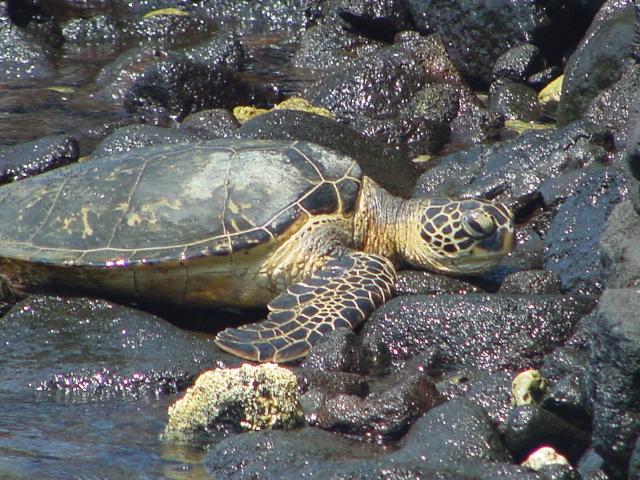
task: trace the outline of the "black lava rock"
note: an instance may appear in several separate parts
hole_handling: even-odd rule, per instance
[[[409,7],[417,27],[423,33],[438,32],[442,37],[446,45],[450,56],[458,68],[474,86],[488,86],[491,81],[495,59],[518,44],[542,37],[549,30],[550,21],[543,7],[530,2],[511,2],[507,1],[487,2],[476,0],[445,1],[441,0],[409,0]]]
[[[607,89],[600,92],[589,105],[584,116],[595,124],[606,127],[613,134],[616,148],[623,150],[627,144],[628,138],[632,131],[634,121],[638,121],[632,117],[634,111],[633,104],[638,101],[640,89],[640,65],[633,64],[623,73],[619,80]]]
[[[542,408],[557,415],[566,422],[584,431],[590,431],[592,418],[591,406],[587,398],[584,386],[584,370],[579,373],[567,375],[559,381],[552,383],[547,394],[541,403]]]
[[[254,104],[256,97],[252,87],[238,76],[233,70],[225,67],[212,66],[174,57],[154,62],[144,71],[125,94],[123,105],[128,112],[139,115],[155,124],[165,113],[180,120],[189,114],[202,109],[219,108],[231,108],[238,105]]]
[[[612,167],[606,168],[594,168],[586,169],[573,195],[566,200],[554,218],[545,239],[545,268],[555,273],[559,278],[565,291],[587,294],[596,294],[601,290],[604,277],[599,242],[605,228],[606,220],[616,204],[623,200],[626,190],[624,177],[620,169]]]
[[[405,0],[387,0],[383,1],[371,0],[330,0],[327,7],[335,13],[330,16],[336,16],[346,23],[348,28],[365,36],[390,42],[398,31],[413,29],[413,22]]]
[[[556,294],[560,293],[561,284],[559,278],[552,272],[544,270],[528,270],[524,271],[516,272],[506,276],[499,290],[499,293],[522,294]]]
[[[577,468],[582,480],[608,480],[610,479],[609,475],[602,470],[604,462],[601,456],[596,453],[593,448],[589,448],[581,458],[577,466]],[[635,478],[630,475],[629,479]]]
[[[341,328],[331,332],[322,338],[318,344],[314,345],[301,365],[302,368],[318,371],[341,371],[355,373],[367,373],[369,369],[365,364],[365,360],[358,337],[349,329]]]
[[[224,138],[232,136],[240,126],[240,125],[233,115],[227,109],[205,109],[189,115],[180,123],[180,129],[182,130],[194,132],[202,138],[205,139]]]
[[[466,280],[437,274],[425,271],[406,270],[398,273],[395,289],[395,295],[413,295],[417,294],[424,295],[451,294],[480,293],[484,291],[481,288]]]
[[[446,379],[436,384],[439,392],[448,400],[456,398],[463,398],[485,409],[495,425],[499,425],[505,421],[511,409],[511,389],[513,377],[511,373],[499,372],[494,373],[477,370],[466,369],[454,375],[448,375]]]
[[[296,375],[301,393],[306,394],[310,392],[316,392],[322,399],[329,398],[338,394],[354,395],[363,398],[367,396],[369,392],[369,385],[365,377],[361,375],[352,373],[335,371],[320,371],[303,367],[296,367],[293,370]]]
[[[435,386],[424,372],[417,371],[398,374],[386,381],[387,389],[372,391],[365,399],[352,395],[338,395],[328,399],[324,403],[313,415],[314,425],[327,430],[361,436],[378,441],[397,439],[406,432],[416,419],[443,401]]]
[[[588,431],[579,430],[556,415],[535,405],[522,405],[514,408],[508,416],[504,430],[505,443],[509,451],[517,462],[525,460],[527,456],[540,447],[550,445],[573,462],[577,462],[580,457],[586,450],[590,444],[590,436]]]
[[[379,447],[356,440],[352,440],[314,428],[305,428],[293,431],[267,430],[242,434],[225,439],[210,449],[205,459],[205,466],[213,478],[222,478],[230,480],[253,479],[300,478],[308,477],[329,479],[345,462],[374,457],[382,451]]]
[[[455,471],[463,465],[487,462],[507,462],[509,457],[504,445],[490,418],[482,407],[463,399],[454,399],[430,410],[416,422],[402,440],[401,449],[390,456],[395,461],[408,461],[414,459],[422,459],[429,465],[438,466],[444,470]]]
[[[92,153],[91,158],[98,158],[113,155],[119,153],[126,152],[134,149],[157,144],[173,144],[199,140],[200,138],[196,133],[188,131],[138,124],[119,128],[104,138],[96,147]]]
[[[56,135],[0,149],[0,183],[4,183],[17,180],[77,161],[79,157],[79,149],[77,140],[71,137],[60,135]]]
[[[7,2],[1,2],[0,7],[0,84],[14,81],[22,82],[26,79],[34,79],[43,80],[55,76],[55,68],[51,58],[51,49],[41,43],[38,38],[27,31],[13,24],[8,12]]]
[[[311,0],[302,2],[298,0],[272,0],[267,3],[250,0],[206,0],[193,3],[191,10],[223,26],[230,25],[241,37],[253,35],[265,35],[271,32],[285,33],[294,39],[307,28],[315,23],[318,18],[322,16],[322,0]]]
[[[201,64],[223,66],[229,67],[233,70],[239,70],[243,68],[247,60],[245,51],[237,35],[222,32],[197,45],[178,50],[174,50],[174,54],[184,56],[193,62]]]
[[[514,119],[526,121],[532,121],[538,119],[541,114],[541,108],[537,98],[537,92],[526,85],[514,81],[509,79],[499,79],[492,83],[490,90],[490,97],[488,107],[490,111],[500,114],[506,119]]]
[[[302,35],[299,46],[293,58],[293,63],[296,67],[310,70],[323,74],[346,66],[357,59],[367,55],[382,47],[384,43],[348,31],[341,25],[337,23],[328,23],[314,26],[305,31]]]
[[[592,308],[592,302],[575,297],[558,295],[513,295],[465,294],[467,295],[405,296],[393,299],[377,310],[363,327],[363,344],[371,353],[372,358],[380,350],[388,351],[395,363],[425,353],[432,355],[432,368],[473,368],[491,371],[499,371],[505,369],[534,368],[541,363],[543,356],[570,336],[577,321]]]
[[[354,122],[361,116],[377,119],[397,117],[404,106],[408,104],[409,100],[424,84],[424,74],[408,50],[400,46],[390,46],[377,50],[369,55],[359,58],[346,67],[322,78],[307,89],[304,95],[311,103],[327,108],[341,121],[350,124]]]
[[[640,307],[640,296],[637,289],[608,289],[603,292],[598,306],[590,319],[589,328],[591,338],[589,364],[586,370],[587,389],[593,405],[593,448],[605,461],[605,469],[615,478],[627,478],[630,460],[635,441],[640,433],[640,385],[637,380],[640,375],[640,323],[637,318]]]
[[[349,156],[357,160],[364,173],[372,178],[391,193],[404,197],[408,196],[419,173],[417,168],[402,153],[375,139],[371,139],[342,124],[328,118],[305,112],[281,109],[272,111],[249,120],[239,128],[235,135],[239,138],[245,138],[310,141]]]
[[[133,398],[176,392],[185,389],[202,369],[216,365],[238,366],[240,362],[223,355],[211,341],[194,336],[150,314],[101,300],[35,296],[26,299],[15,305],[10,312],[0,319],[0,337],[4,351],[0,363],[0,389],[7,393],[27,392],[32,394],[37,390],[41,395],[76,401],[96,401],[114,398]]]
[[[421,176],[415,188],[415,197],[435,195],[472,197],[497,197],[516,209],[536,200],[538,190],[545,179],[604,160],[606,156],[605,147],[609,147],[609,137],[603,132],[580,123],[575,123],[559,130],[536,131],[525,132],[515,139],[494,144],[478,146],[446,156],[438,165]]]
[[[532,75],[545,69],[544,60],[538,47],[529,43],[524,43],[510,49],[501,55],[496,61],[493,68],[493,79],[504,78],[519,82],[524,82]]]
[[[607,221],[605,230],[600,239],[601,258],[603,267],[603,283],[606,288],[640,288],[640,244],[638,240],[640,236],[640,217],[633,208],[631,201],[624,201],[617,205],[613,210]]]
[[[633,0],[608,0],[597,15],[577,49],[571,56],[566,65],[559,111],[559,122],[566,124],[580,117],[585,111],[590,103],[601,91],[610,86],[620,78],[626,66],[633,61],[634,47],[634,29],[637,22],[635,9]]]

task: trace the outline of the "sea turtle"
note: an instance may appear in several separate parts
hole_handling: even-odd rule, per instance
[[[42,290],[54,286],[137,300],[195,305],[269,306],[267,320],[221,331],[215,341],[223,349],[248,360],[284,362],[305,356],[311,346],[329,331],[339,327],[355,327],[392,294],[396,268],[404,265],[456,274],[471,274],[489,270],[514,246],[514,230],[511,213],[504,205],[484,200],[454,200],[446,198],[403,200],[392,196],[364,175],[355,160],[314,144],[294,141],[221,140],[177,145],[157,145],[65,167],[0,187],[0,271],[18,290]]]

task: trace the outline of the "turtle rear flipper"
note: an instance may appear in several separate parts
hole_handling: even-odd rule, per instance
[[[331,259],[324,266],[302,282],[294,284],[270,302],[268,318],[264,321],[227,329],[218,334],[215,341],[220,348],[244,359],[263,362],[285,362],[304,357],[310,348],[326,333],[340,327],[354,328],[370,315],[372,311],[390,297],[395,281],[395,269],[389,260],[381,256],[357,252],[353,252],[346,255]]]

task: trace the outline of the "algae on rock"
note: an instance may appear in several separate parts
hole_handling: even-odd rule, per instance
[[[239,368],[229,369],[217,369],[205,372],[197,379],[193,387],[187,390],[186,395],[169,408],[169,420],[162,438],[173,440],[188,438],[196,433],[208,430],[218,422],[234,423],[238,429],[248,431],[272,428],[288,429],[299,425],[304,418],[299,399],[296,377],[291,371],[273,364],[264,364],[257,366],[246,364]]]

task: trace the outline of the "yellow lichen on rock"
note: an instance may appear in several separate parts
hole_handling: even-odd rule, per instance
[[[518,374],[514,379],[512,383],[512,406],[528,405],[538,403],[546,394],[548,390],[548,382],[536,369],[529,369]]]
[[[537,122],[531,121],[525,121],[519,120],[512,119],[508,120],[505,120],[504,124],[505,128],[512,130],[520,134],[526,131],[533,130],[547,130],[545,129],[555,128],[555,124]]]
[[[334,115],[327,109],[313,105],[304,98],[296,97],[292,97],[274,106],[272,110],[284,109],[302,111],[308,112],[334,119]],[[233,114],[237,121],[241,124],[267,112],[271,110],[258,108],[250,106],[238,106],[233,109]]]
[[[545,104],[551,102],[560,102],[563,81],[564,75],[561,75],[552,81],[548,84],[540,91],[538,95],[538,99],[541,104]]]
[[[229,369],[217,369],[205,372],[197,379],[193,387],[189,388],[184,397],[169,408],[169,420],[163,435],[164,439],[186,439],[198,432],[205,431],[221,419],[228,423],[232,419],[238,422],[237,426],[247,431],[274,428],[286,429],[296,427],[303,419],[303,412],[300,404],[296,376],[285,368],[269,363],[256,366],[246,364],[239,368]]]
[[[269,111],[270,110],[255,107],[251,106],[238,106],[233,109],[233,114],[237,121],[242,124],[260,115]]]
[[[327,117],[333,119],[335,118],[333,114],[326,108],[320,107],[315,106],[305,99],[298,97],[292,97],[274,106],[274,109],[287,109],[291,110],[304,111],[318,115]]]
[[[187,16],[190,14],[183,10],[176,8],[166,8],[162,9],[159,9],[151,11],[147,13],[143,16],[143,19],[146,19],[158,16],[168,15],[179,16]]]

